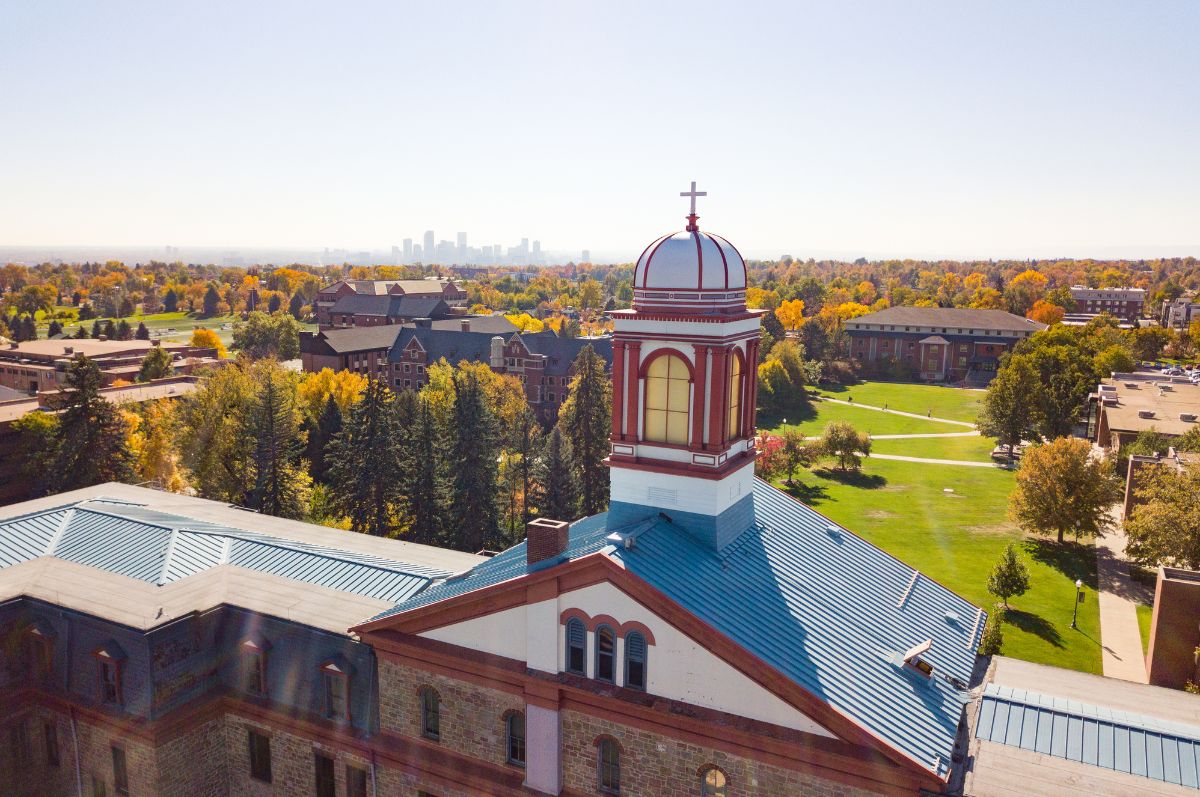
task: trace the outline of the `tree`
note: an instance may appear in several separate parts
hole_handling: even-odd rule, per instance
[[[276,292],[272,292],[269,297],[268,301],[267,312],[273,314],[279,312],[282,306],[282,301],[280,295]]]
[[[47,333],[47,338],[53,338],[56,336],[62,335],[63,331],[63,325],[57,320],[51,320],[48,326]]]
[[[1026,450],[1016,475],[1016,488],[1010,500],[1010,513],[1019,526],[1028,532],[1043,533],[1056,532],[1058,541],[1062,543],[1066,532],[1072,532],[1077,538],[1103,535],[1112,525],[1110,506],[1119,498],[1120,486],[1108,463],[1092,457],[1090,444],[1085,440],[1064,437]]]
[[[328,399],[332,397],[343,414],[348,413],[351,407],[362,398],[368,383],[367,377],[356,372],[347,370],[334,371],[328,368],[324,368],[317,372],[307,372],[302,375],[297,394],[302,408],[308,418],[315,419],[320,415]]]
[[[131,447],[135,452],[137,477],[142,482],[151,482],[159,488],[170,492],[183,493],[189,488],[186,470],[182,467],[180,455],[175,442],[177,434],[177,420],[173,403],[166,399],[147,402],[140,407],[137,426],[131,437]]]
[[[341,432],[334,436],[328,447],[328,477],[337,510],[350,518],[352,531],[379,536],[391,536],[396,526],[401,496],[399,479],[400,457],[400,428],[397,422],[395,396],[382,380],[370,380],[362,399],[352,407]],[[331,396],[326,406],[338,407]]]
[[[18,449],[22,454],[20,465],[20,472],[27,481],[29,494],[34,495],[42,494],[53,481],[50,477],[52,464],[56,454],[56,443],[60,423],[57,415],[48,412],[35,411],[29,412],[12,422],[11,429],[18,435]]]
[[[449,472],[448,514],[453,537],[449,544],[461,550],[478,551],[485,548],[495,537],[498,527],[498,516],[496,504],[497,470],[497,453],[495,419],[487,404],[484,391],[475,373],[466,371],[455,375],[454,383],[454,402],[447,464]]]
[[[803,412],[809,406],[809,397],[804,385],[818,381],[820,369],[817,363],[805,360],[805,352],[803,346],[795,340],[785,339],[773,346],[763,362],[757,366],[756,376],[758,380],[759,402],[765,411],[776,416]]]
[[[302,318],[302,313],[304,305],[304,297],[298,292],[292,295],[289,304],[288,313],[299,322]]]
[[[152,346],[143,359],[136,381],[144,382],[167,377],[172,375],[174,371],[173,360],[171,353],[161,346]]]
[[[150,333],[144,322],[139,322],[134,337],[139,340],[150,340]]]
[[[1064,308],[1043,299],[1039,299],[1034,302],[1032,307],[1027,314],[1027,317],[1035,321],[1048,325],[1056,324],[1062,321],[1065,315]]]
[[[245,421],[243,433],[252,440],[251,471],[253,486],[249,495],[248,505],[266,514],[297,519],[303,517],[307,510],[311,479],[297,461],[304,442],[304,436],[300,429],[300,414],[295,401],[295,387],[290,374],[280,369],[267,369]]]
[[[179,441],[184,463],[193,476],[194,485],[201,497],[243,505],[250,483],[252,442],[243,432],[243,419],[248,416],[255,400],[256,387],[265,370],[279,366],[269,360],[256,367],[244,362],[235,362],[216,370],[199,384],[196,390],[181,400]]]
[[[825,456],[835,459],[839,470],[857,470],[861,465],[861,455],[870,455],[871,442],[869,435],[857,431],[849,422],[837,421],[828,425],[820,442],[820,452]]]
[[[190,344],[193,347],[200,348],[215,349],[217,358],[222,358],[226,356],[226,348],[217,333],[212,330],[198,327],[194,329],[191,337]]]
[[[163,298],[163,311],[167,313],[174,313],[178,311],[178,296],[174,289],[168,289]]]
[[[305,422],[308,433],[306,455],[310,465],[310,473],[316,483],[326,483],[329,465],[326,455],[327,449],[332,440],[343,430],[343,413],[337,401],[330,395],[316,420],[306,416]]]
[[[103,383],[103,376],[94,362],[81,353],[70,361],[66,371],[67,390],[52,405],[61,412],[54,442],[54,456],[50,464],[49,480],[55,492],[112,481],[132,482],[134,476],[134,458],[127,441],[128,427],[115,406],[100,395],[99,390]]]
[[[778,448],[781,475],[785,475],[786,484],[794,485],[794,475],[796,470],[803,467],[810,467],[816,460],[819,454],[819,447],[808,440],[806,436],[797,430],[790,429],[783,432],[781,436],[781,444]]]
[[[115,339],[117,340],[124,341],[131,340],[133,336],[132,328],[126,320],[123,318],[116,324]]]
[[[556,426],[547,437],[544,451],[538,462],[536,482],[539,486],[537,499],[538,515],[552,519],[572,521],[579,517],[579,490],[574,475],[577,471],[574,465],[570,442],[563,434],[560,428]]]
[[[1161,464],[1141,470],[1134,491],[1136,501],[1125,524],[1128,541],[1126,552],[1134,561],[1147,566],[1166,565],[1200,570],[1200,503],[1195,499],[1200,493],[1200,466],[1192,464],[1180,469],[1171,464]]]
[[[423,395],[404,390],[398,400],[412,402],[411,417],[408,433],[402,440],[400,454],[401,469],[400,474],[401,487],[407,524],[407,535],[415,542],[430,544],[437,542],[441,535],[444,502],[440,488],[439,456],[435,418],[428,401]]]
[[[1010,355],[1005,365],[997,374],[990,384],[985,394],[976,424],[981,434],[997,438],[998,444],[1008,447],[1010,463],[1013,456],[1013,448],[1032,435],[1037,416],[1036,398],[1039,385],[1037,373],[1023,355]]]
[[[1154,361],[1161,357],[1163,349],[1171,340],[1171,330],[1155,326],[1153,327],[1141,327],[1133,331],[1132,350],[1133,356],[1139,360],[1148,361]]]
[[[1027,567],[1019,556],[1013,543],[1009,543],[1001,557],[992,570],[988,578],[987,589],[989,593],[998,597],[1003,601],[1005,608],[1008,608],[1008,598],[1024,594],[1029,589],[1029,575]]]
[[[606,372],[603,359],[588,345],[583,347],[573,364],[575,375],[572,380],[568,397],[560,408],[559,427],[570,442],[574,457],[581,498],[581,509],[584,515],[596,514],[607,509],[609,497],[609,473],[603,461],[608,456],[612,413],[612,383]]]
[[[1123,345],[1114,345],[1108,347],[1096,355],[1094,362],[1095,371],[1101,378],[1108,377],[1115,373],[1128,373],[1136,370],[1137,364],[1129,350]]]
[[[254,359],[271,357],[283,361],[297,358],[299,354],[299,339],[300,325],[295,319],[285,313],[268,314],[256,311],[250,313],[246,321],[235,325],[233,336],[233,346]]]
[[[57,291],[53,285],[44,284],[40,285],[28,285],[22,288],[13,303],[19,313],[34,316],[40,311],[47,313],[53,310],[57,297]]]
[[[803,311],[805,306],[804,300],[800,299],[792,299],[781,303],[774,313],[781,325],[787,330],[797,330],[804,321]]]
[[[211,317],[217,315],[220,301],[220,295],[215,286],[210,283],[204,293],[202,315],[205,317]]]

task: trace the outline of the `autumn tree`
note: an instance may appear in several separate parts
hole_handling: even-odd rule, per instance
[[[775,315],[779,321],[786,330],[797,330],[804,321],[804,317],[803,313],[805,305],[803,299],[792,299],[781,303],[774,311]]]
[[[212,330],[198,327],[193,330],[190,341],[190,346],[198,348],[208,348],[216,350],[216,356],[221,359],[227,355],[226,348],[217,333]]]
[[[1196,500],[1200,492],[1200,466],[1192,464],[1179,469],[1169,463],[1145,468],[1139,471],[1134,493],[1136,501],[1125,524],[1128,541],[1126,552],[1134,561],[1149,567],[1164,565],[1195,570],[1200,568],[1200,503]]]
[[[759,404],[768,413],[778,416],[802,412],[809,404],[809,397],[805,385],[816,382],[820,374],[819,364],[805,360],[804,347],[795,340],[785,339],[773,346],[762,363],[757,366],[756,373],[758,382]]]
[[[573,364],[575,374],[571,382],[569,396],[560,408],[559,425],[564,435],[571,443],[581,496],[581,511],[587,516],[607,509],[609,497],[609,473],[603,461],[608,455],[612,413],[612,382],[606,372],[604,360],[588,345],[583,347]]]
[[[361,399],[368,384],[367,377],[354,371],[344,370],[335,371],[329,368],[323,368],[319,371],[303,373],[297,389],[297,396],[303,410],[308,418],[315,419],[320,415],[327,401],[332,398],[342,413],[347,413],[354,404]]]
[[[820,446],[814,441],[810,441],[803,433],[793,429],[789,429],[782,433],[778,453],[781,475],[785,475],[786,484],[794,485],[794,475],[796,470],[806,467],[810,467],[818,458],[820,454]]]
[[[180,493],[189,489],[188,473],[182,465],[180,453],[177,446],[177,421],[175,404],[167,398],[143,403],[138,414],[138,423],[131,437],[131,446],[136,458],[136,473],[140,482],[149,482],[166,491]]]
[[[268,361],[256,368],[249,363],[235,362],[216,370],[199,384],[196,389],[181,400],[180,413],[180,448],[185,466],[192,474],[194,485],[201,497],[237,504],[244,503],[250,482],[252,441],[243,432],[243,421],[249,414],[255,400],[256,385],[264,370],[278,368],[278,364]]]
[[[1032,533],[1056,533],[1060,544],[1068,531],[1079,538],[1103,535],[1112,526],[1111,505],[1119,498],[1120,485],[1109,464],[1091,456],[1091,445],[1085,440],[1064,437],[1026,449],[1016,476],[1016,488],[1010,500],[1010,514],[1021,528]]]
[[[987,589],[989,593],[1001,599],[1007,609],[1009,597],[1019,596],[1025,593],[1029,587],[1029,575],[1027,567],[1017,552],[1014,543],[1008,543],[1000,559],[990,572],[987,584]]]
[[[53,443],[54,455],[49,464],[49,480],[53,491],[63,491],[111,481],[131,482],[134,477],[134,456],[128,444],[128,427],[117,408],[99,393],[103,378],[98,366],[83,354],[77,354],[66,368],[67,389],[52,404],[61,413]]]
[[[1042,299],[1038,299],[1034,303],[1032,307],[1026,315],[1030,319],[1048,325],[1052,325],[1061,322],[1065,316],[1065,312],[1064,308]]]
[[[861,465],[861,456],[870,454],[871,442],[868,434],[858,432],[849,422],[837,421],[829,425],[819,443],[819,450],[822,455],[835,460],[840,471],[857,470]]]
[[[999,444],[1008,448],[1010,463],[1013,456],[1013,449],[1025,439],[1032,437],[1037,420],[1037,392],[1039,387],[1038,374],[1027,360],[1019,355],[1010,355],[1005,365],[992,380],[984,396],[977,422],[977,426],[981,434],[996,438]]]

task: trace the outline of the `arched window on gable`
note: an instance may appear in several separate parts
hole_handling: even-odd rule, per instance
[[[642,690],[646,690],[646,667],[647,649],[645,637],[639,632],[634,631],[627,634],[625,638],[625,671],[624,684],[627,688]]]
[[[732,362],[730,370],[728,393],[728,412],[727,437],[732,440],[740,437],[743,433],[742,426],[741,400],[744,380],[742,359],[736,351],[731,358]]]
[[[596,639],[596,656],[595,679],[611,683],[615,683],[615,656],[616,638],[614,630],[606,624],[598,627],[595,633]]]
[[[684,445],[688,442],[690,391],[690,372],[687,364],[680,356],[665,354],[651,361],[646,372],[644,407],[644,440]]]
[[[720,769],[711,766],[701,771],[701,797],[728,797],[729,794],[726,775]]]
[[[587,634],[586,629],[582,621],[578,619],[571,619],[566,626],[566,671],[580,675],[586,675],[586,644]]]

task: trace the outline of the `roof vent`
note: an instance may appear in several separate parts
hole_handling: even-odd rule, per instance
[[[465,319],[460,321],[460,327],[462,332],[469,332],[471,327],[470,321]]]
[[[527,524],[527,564],[531,565],[549,559],[557,557],[564,553],[567,547],[569,525],[567,521],[555,520],[547,518],[537,518]]]
[[[1139,389],[1139,384],[1136,382],[1125,382],[1124,384],[1125,388],[1134,390]]]
[[[70,355],[74,353],[74,346],[64,346],[64,355]]]
[[[1155,416],[1155,410],[1139,410],[1138,415],[1140,418],[1147,419],[1153,419]]]
[[[1196,422],[1198,416],[1194,413],[1179,413],[1179,420],[1186,422]]]
[[[932,639],[928,639],[923,642],[911,648],[904,654],[903,659],[904,664],[928,678],[933,674],[933,666],[922,657],[932,648]]]

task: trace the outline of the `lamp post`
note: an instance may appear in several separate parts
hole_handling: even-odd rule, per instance
[[[1081,601],[1082,594],[1081,592],[1083,584],[1082,580],[1077,579],[1075,582],[1077,592],[1073,610],[1073,615],[1070,627],[1073,629],[1077,629],[1077,623],[1076,625],[1078,606]]]

